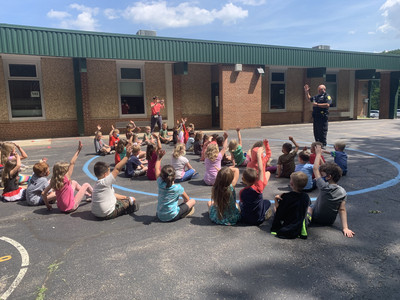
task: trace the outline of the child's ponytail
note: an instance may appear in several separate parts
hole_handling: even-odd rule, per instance
[[[173,166],[169,165],[165,165],[161,170],[160,175],[161,179],[166,183],[166,188],[170,188],[172,185],[175,179],[175,170]]]

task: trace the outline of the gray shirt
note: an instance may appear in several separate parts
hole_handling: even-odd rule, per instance
[[[332,225],[334,222],[338,213],[339,208],[342,202],[347,200],[347,194],[344,188],[336,184],[330,184],[326,182],[321,177],[316,180],[317,186],[319,190],[319,194],[318,196],[313,210],[312,221],[313,222],[323,225]]]
[[[116,199],[114,191],[112,184],[116,182],[116,180],[111,172],[108,176],[97,181],[94,187],[92,195],[92,206],[91,210],[94,215],[98,217],[105,217],[112,213],[115,209]]]
[[[31,178],[28,184],[28,186],[26,190],[26,200],[28,205],[30,205],[34,206],[44,204],[41,194],[46,187],[47,187],[49,183],[47,178],[45,177],[38,177],[35,173]]]

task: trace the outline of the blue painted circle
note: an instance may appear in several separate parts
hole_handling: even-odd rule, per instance
[[[351,196],[353,195],[357,195],[374,191],[385,189],[392,186],[397,185],[400,181],[400,164],[384,157],[377,155],[373,153],[367,152],[361,150],[357,150],[349,148],[345,148],[348,150],[361,153],[372,156],[374,156],[387,162],[392,165],[396,168],[398,172],[397,176],[390,180],[384,182],[375,186],[358,190],[347,192],[347,195]],[[133,193],[141,194],[158,197],[158,194],[145,192],[131,189],[121,186],[117,185],[113,185],[114,188]],[[82,170],[88,177],[97,182],[97,178],[89,171],[88,167],[93,160],[100,156],[95,156],[87,161],[84,165]],[[199,198],[193,198],[197,201],[208,201],[211,199]],[[283,141],[281,140],[269,139],[276,141]],[[311,198],[311,200],[315,200],[315,198]],[[254,140],[252,139],[245,139],[248,140]],[[271,202],[275,202],[272,199]]]

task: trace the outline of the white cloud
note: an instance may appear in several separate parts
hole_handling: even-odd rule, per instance
[[[75,10],[79,12],[75,17],[73,13],[62,11],[54,11],[53,9],[48,12],[47,15],[50,18],[55,18],[60,20],[60,27],[64,28],[85,30],[92,31],[98,29],[98,23],[95,17],[98,14],[99,10],[98,8],[93,8],[78,4],[74,3],[69,6],[70,9]]]
[[[266,0],[234,0],[234,2],[238,2],[243,4],[245,5],[254,6],[258,6],[262,5],[266,3]]]
[[[352,30],[347,33],[351,35],[357,34],[356,33],[356,31]]]
[[[104,15],[108,18],[106,19],[112,20],[120,18],[120,15],[119,17],[120,12],[117,10],[109,8],[108,8],[104,10]]]
[[[62,19],[67,18],[71,16],[69,13],[62,11],[56,11],[52,9],[47,13],[47,17],[57,19]]]
[[[379,26],[377,30],[383,33],[392,33],[392,32],[396,33],[399,38],[400,34],[400,0],[388,0],[380,7],[380,11],[382,11],[382,15],[384,19],[384,24],[380,26]]]
[[[218,19],[222,20],[224,24],[233,23],[237,20],[248,16],[248,11],[241,8],[231,3],[226,4],[220,11],[215,9],[211,10],[203,9],[188,2],[184,2],[176,6],[167,6],[167,1],[160,1],[151,3],[141,2],[137,2],[132,6],[127,7],[124,12],[123,16],[135,23],[141,23],[155,27],[164,28],[168,27],[172,28],[193,26],[209,24]]]

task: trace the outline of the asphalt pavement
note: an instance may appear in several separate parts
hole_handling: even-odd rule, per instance
[[[198,178],[181,184],[189,196],[198,200],[193,216],[171,223],[161,223],[156,219],[157,185],[143,178],[130,180],[121,176],[117,178],[116,192],[136,197],[141,207],[137,213],[106,221],[99,221],[90,214],[91,203],[82,203],[77,211],[68,215],[59,212],[57,208],[49,212],[44,206],[30,207],[23,202],[0,203],[0,298],[17,299],[104,299],[375,299],[400,299],[400,232],[399,228],[400,198],[400,120],[372,120],[329,122],[328,145],[342,138],[347,144],[349,172],[339,182],[348,192],[347,208],[349,228],[356,233],[355,238],[347,238],[342,235],[339,216],[333,226],[310,228],[308,239],[283,240],[270,235],[271,219],[258,226],[218,226],[209,221],[206,202],[210,198],[211,188],[203,185],[204,165],[194,154],[187,154],[191,164],[201,174]],[[68,138],[18,141],[30,157],[22,162],[26,166],[22,174],[29,174],[34,163],[46,156],[51,167],[57,160],[69,161],[74,153],[80,139],[84,147],[78,159],[72,178],[81,183],[88,182],[94,185],[93,164],[101,160],[113,163],[114,155],[102,157],[94,155],[93,137]],[[291,136],[302,146],[309,146],[313,140],[312,124],[294,124],[242,130],[243,148],[248,150],[254,142],[267,138],[271,143],[273,163],[277,162],[283,144]],[[288,191],[289,180],[272,177],[264,192],[264,198],[273,200],[274,195]],[[169,163],[173,145],[163,145],[167,152],[163,164]],[[236,131],[228,131],[230,138],[236,138]],[[237,194],[244,184],[239,183],[236,188]],[[313,191],[309,197],[315,198],[318,191]],[[334,159],[325,154],[327,161]]]

